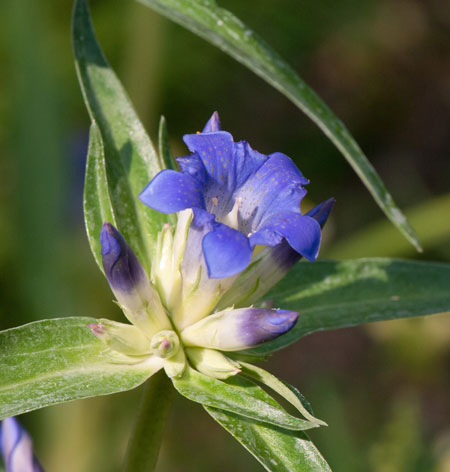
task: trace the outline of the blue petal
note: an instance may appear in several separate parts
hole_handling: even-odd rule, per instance
[[[234,187],[233,179],[234,175],[234,144],[233,139],[230,133],[222,131],[216,132],[184,135],[183,139],[190,151],[197,154],[203,162],[207,173],[210,179],[219,184]]]
[[[236,176],[236,189],[241,188],[249,178],[253,174],[269,159],[269,157],[254,150],[251,147],[246,141],[242,141],[235,143],[235,155],[234,157],[236,162],[235,166]]]
[[[242,227],[245,234],[258,230],[262,220],[273,214],[281,212],[293,212],[300,213],[300,202],[307,191],[302,187],[309,182],[301,173],[289,157],[280,153],[274,153],[247,181],[236,194],[240,199],[239,213]]]
[[[217,111],[215,111],[212,115],[211,117],[206,124],[202,132],[205,133],[213,132],[222,130],[221,129],[221,127],[219,115]]]
[[[164,213],[173,213],[183,210],[187,208],[204,207],[204,202],[201,182],[186,173],[177,172],[172,170],[164,170],[157,174],[141,193],[138,198],[145,204],[151,208]]]
[[[328,218],[329,214],[335,203],[335,199],[331,198],[323,202],[308,212],[306,215],[311,217],[315,219],[320,225],[323,228]]]
[[[317,258],[319,250],[321,238],[321,229],[319,223],[313,218],[309,216],[288,212],[272,215],[264,221],[260,230],[259,230],[250,237],[250,242],[253,247],[258,244],[263,244],[273,246],[281,241],[281,237],[285,238],[286,240],[293,249],[308,260],[313,261]],[[280,239],[277,243],[276,235],[280,235]]]
[[[214,230],[205,235],[202,242],[202,246],[209,277],[212,278],[225,278],[237,274],[246,268],[251,260],[252,252],[248,238],[240,232],[220,223],[216,223]]]
[[[197,154],[192,154],[187,156],[177,158],[177,162],[179,165],[182,172],[188,174],[200,183],[203,189],[206,178],[206,171],[202,161]]]

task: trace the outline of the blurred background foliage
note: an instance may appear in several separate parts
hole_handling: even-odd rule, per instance
[[[91,2],[94,23],[105,52],[124,83],[149,133],[155,138],[160,113],[167,117],[174,155],[185,154],[181,135],[200,129],[214,109],[220,112],[224,127],[262,152],[282,151],[294,158],[311,183],[305,209],[333,195],[338,202],[326,229],[322,257],[351,258],[370,256],[411,257],[450,262],[450,3],[439,0],[321,0],[263,0],[253,1],[225,0],[221,2],[273,45],[346,123],[417,230],[425,250],[419,256],[382,215],[361,183],[334,147],[292,104],[247,70],[205,42],[130,0],[97,0]],[[82,213],[82,187],[89,121],[75,77],[70,40],[71,0],[39,2],[3,0],[0,34],[0,324],[3,329],[42,318],[71,315],[119,316],[108,287],[94,263],[84,232]],[[409,472],[450,470],[450,319],[438,316],[314,334],[272,357],[267,368],[296,386],[311,400],[316,414],[331,425],[310,434],[335,471]],[[37,453],[49,472],[118,471],[139,396],[140,390],[53,407],[21,417],[35,438]],[[260,466],[197,406],[178,396],[170,418],[160,460],[159,471],[193,471],[261,470]]]

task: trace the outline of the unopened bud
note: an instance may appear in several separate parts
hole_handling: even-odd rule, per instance
[[[174,331],[170,330],[164,330],[155,334],[152,338],[150,343],[150,347],[153,353],[157,356],[161,358],[169,358],[175,355],[178,351],[180,346],[180,342],[178,336]]]

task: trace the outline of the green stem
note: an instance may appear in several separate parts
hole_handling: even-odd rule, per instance
[[[145,385],[135,425],[128,446],[124,469],[124,472],[150,472],[154,470],[157,462],[160,447],[166,418],[169,412],[174,389],[163,369],[147,381]]]

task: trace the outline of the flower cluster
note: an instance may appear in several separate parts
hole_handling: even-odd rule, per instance
[[[181,171],[164,170],[157,174],[139,196],[140,201],[151,208],[164,213],[177,213],[177,225],[173,228],[166,223],[159,234],[150,274],[146,273],[136,256],[118,231],[109,222],[103,225],[101,237],[103,267],[110,285],[131,325],[103,321],[91,326],[92,331],[112,348],[127,355],[136,362],[152,358],[156,369],[164,368],[170,377],[183,374],[187,359],[199,371],[216,378],[226,378],[239,372],[239,365],[222,352],[240,350],[253,347],[282,335],[294,326],[298,318],[298,313],[279,309],[256,308],[252,305],[283,277],[302,256],[311,261],[317,258],[321,239],[321,229],[334,203],[332,198],[303,216],[299,204],[306,193],[304,186],[309,183],[289,157],[281,153],[265,155],[253,150],[247,142],[235,142],[229,133],[221,130],[218,116],[215,112],[201,133],[187,135],[183,138],[192,154],[177,159]]]

